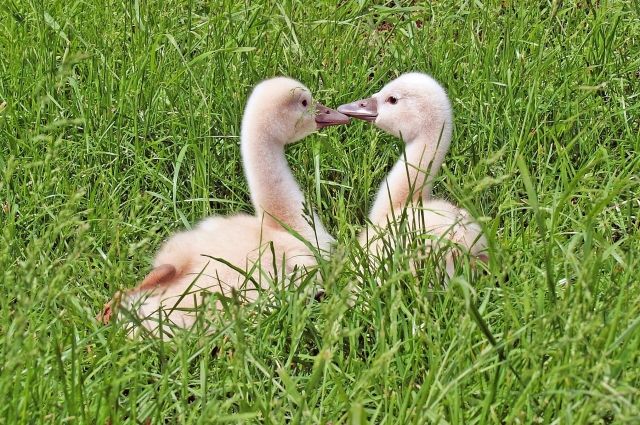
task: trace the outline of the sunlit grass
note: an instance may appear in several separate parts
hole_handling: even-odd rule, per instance
[[[453,5],[448,2],[291,2],[115,1],[96,2],[10,0],[0,5],[0,395],[0,423],[246,423],[623,423],[640,421],[640,258],[640,54],[640,10],[635,2],[540,2],[534,7],[501,1]],[[292,169],[319,215],[338,241],[335,254],[298,290],[282,287],[250,307],[229,299],[209,335],[200,326],[169,341],[129,341],[121,327],[99,325],[94,316],[116,291],[132,287],[148,272],[151,257],[164,238],[208,215],[252,211],[240,161],[239,124],[249,89],[263,78],[283,74],[302,80],[322,103],[333,106],[367,96],[401,73],[412,69],[430,73],[448,89],[456,116],[453,144],[434,192],[470,210],[483,224],[491,249],[486,273],[461,272],[444,289],[407,273],[405,256],[388,259],[382,285],[376,271],[362,272],[363,255],[355,240],[377,188],[402,148],[400,142],[362,122],[326,130],[287,150]],[[305,288],[316,284],[320,275],[327,295],[318,303]],[[345,288],[357,281],[362,292],[351,307]]]

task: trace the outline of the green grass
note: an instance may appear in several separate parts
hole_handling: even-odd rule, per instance
[[[0,378],[0,423],[272,423],[394,424],[417,423],[638,423],[640,419],[640,95],[640,6],[634,1],[531,2],[529,6],[510,1],[454,2],[387,2],[280,2],[104,0],[96,1],[5,0],[0,6]],[[491,246],[488,271],[477,277],[464,272],[446,288],[432,288],[406,272],[401,257],[378,287],[369,275],[354,307],[346,306],[343,288],[359,278],[356,263],[363,260],[354,240],[377,188],[403,146],[363,121],[324,131],[287,150],[291,167],[323,220],[339,241],[336,255],[321,266],[328,297],[317,303],[297,290],[282,290],[250,307],[232,304],[216,318],[216,333],[187,332],[170,341],[129,341],[117,326],[100,326],[93,317],[115,291],[135,285],[148,271],[150,260],[164,237],[209,215],[251,211],[248,190],[242,174],[238,138],[242,109],[251,87],[264,78],[282,73],[302,80],[323,104],[336,105],[372,94],[387,81],[408,70],[428,71],[448,88],[456,114],[454,141],[435,191],[480,216]]]

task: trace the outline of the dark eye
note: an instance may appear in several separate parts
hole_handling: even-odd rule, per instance
[[[304,99],[303,101],[302,99],[302,103],[301,101],[303,107],[307,107],[308,103],[306,99]]]
[[[396,97],[392,96],[391,96],[387,98],[387,102],[391,104],[395,104],[394,105],[398,102],[398,100]]]

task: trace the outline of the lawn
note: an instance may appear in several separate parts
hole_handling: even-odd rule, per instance
[[[640,423],[640,7],[636,1],[444,2],[287,1],[5,0],[0,5],[0,351],[0,424],[69,423],[237,423],[300,424],[521,423],[601,424]],[[413,69],[431,74],[447,88],[455,111],[455,136],[434,193],[467,208],[482,224],[490,243],[490,263],[478,272],[463,270],[446,286],[434,286],[408,272],[401,254],[387,268],[362,275],[356,265],[365,259],[355,240],[378,186],[402,150],[400,141],[364,122],[326,129],[287,149],[288,160],[309,201],[338,242],[334,255],[302,280],[310,285],[322,280],[327,295],[319,302],[284,281],[252,306],[231,301],[214,320],[215,332],[205,333],[201,327],[170,340],[128,339],[119,325],[102,326],[94,317],[116,291],[133,287],[150,269],[151,258],[165,237],[209,215],[253,211],[240,160],[239,129],[243,108],[252,86],[273,75],[290,75],[308,85],[318,100],[331,107],[370,95],[399,74]],[[344,290],[355,280],[363,283],[354,306],[348,305]]]

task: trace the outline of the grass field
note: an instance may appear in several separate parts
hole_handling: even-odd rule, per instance
[[[509,2],[354,2],[142,0],[4,0],[0,6],[0,423],[205,423],[334,424],[485,423],[595,424],[640,423],[640,6],[634,1]],[[129,340],[119,326],[102,326],[93,318],[115,291],[133,286],[148,272],[152,256],[164,238],[206,216],[252,210],[239,156],[239,122],[250,88],[265,77],[282,74],[300,79],[329,107],[369,95],[397,75],[412,69],[430,73],[448,88],[457,118],[452,147],[434,192],[465,207],[481,220],[492,247],[486,273],[456,276],[447,288],[433,288],[407,273],[401,258],[379,287],[371,275],[353,308],[346,305],[343,288],[358,277],[354,263],[363,260],[354,237],[363,224],[374,193],[403,146],[396,140],[362,121],[325,130],[288,149],[288,159],[303,189],[338,242],[335,256],[319,266],[328,297],[317,303],[295,288],[274,290],[274,296],[246,307],[231,303],[217,319],[213,336],[196,330],[169,341]]]

